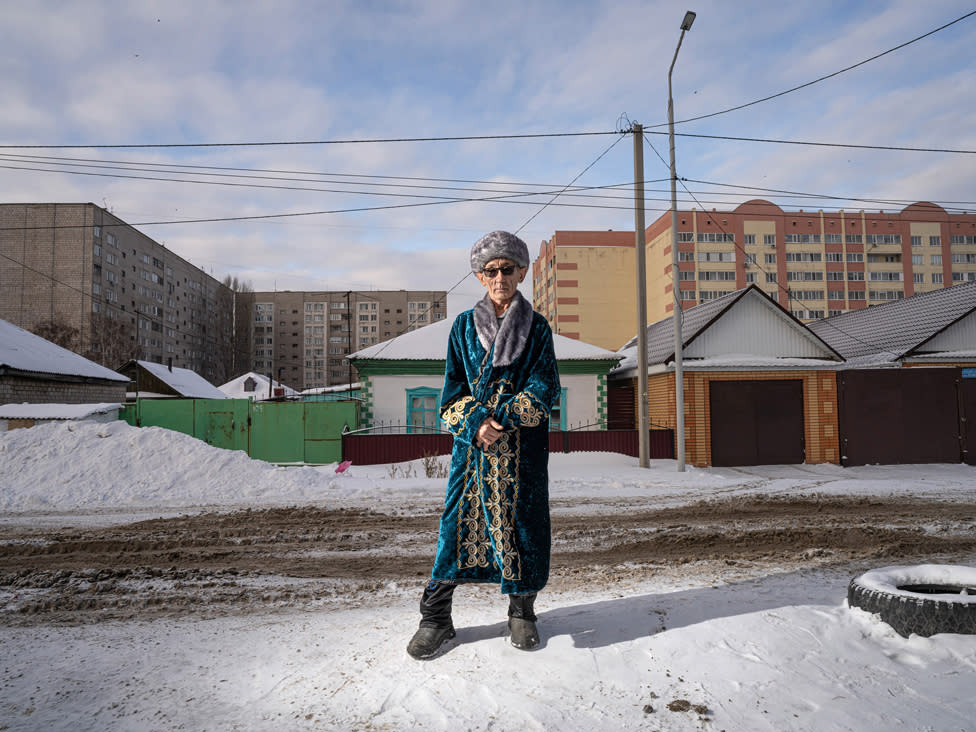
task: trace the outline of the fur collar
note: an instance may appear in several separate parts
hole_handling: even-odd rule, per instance
[[[479,340],[487,352],[495,345],[492,364],[495,368],[509,366],[520,356],[529,336],[533,320],[533,307],[517,290],[500,326],[492,302],[487,294],[473,309],[473,317]]]

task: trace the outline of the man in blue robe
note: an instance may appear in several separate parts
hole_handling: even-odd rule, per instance
[[[559,398],[560,384],[550,325],[517,290],[530,265],[528,247],[518,236],[497,230],[481,238],[471,249],[471,269],[488,291],[484,299],[455,319],[449,340],[440,410],[441,416],[454,437],[451,466],[432,577],[422,594],[420,626],[406,649],[414,658],[431,658],[455,633],[450,612],[455,585],[472,582],[495,582],[509,598],[508,622],[513,646],[528,650],[539,644],[533,600],[548,580],[551,538],[548,496],[548,447],[549,411]]]

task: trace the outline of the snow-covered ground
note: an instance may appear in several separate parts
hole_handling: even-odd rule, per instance
[[[516,650],[505,641],[505,601],[492,587],[462,587],[454,604],[458,637],[444,656],[425,662],[412,661],[403,650],[417,623],[418,587],[385,588],[373,605],[268,615],[107,622],[78,626],[0,627],[0,730],[695,730],[976,730],[976,635],[901,638],[877,618],[845,605],[847,575],[830,569],[776,570],[745,578],[724,579],[688,566],[650,580],[543,593],[538,600],[543,647],[531,653]],[[0,538],[10,525],[91,525],[206,510],[274,505],[369,506],[379,511],[431,511],[441,499],[443,480],[424,477],[424,466],[353,466],[339,475],[333,467],[279,468],[158,428],[137,429],[118,424],[52,424],[0,434]],[[657,507],[741,494],[926,495],[952,501],[973,500],[976,469],[962,465],[888,466],[790,466],[676,471],[672,461],[654,461],[649,471],[620,455],[553,455],[550,462],[554,511],[625,511],[638,497]]]

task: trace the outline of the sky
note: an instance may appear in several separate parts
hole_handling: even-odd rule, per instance
[[[536,602],[542,644],[532,653],[512,649],[505,635],[505,604],[494,586],[466,586],[456,592],[453,615],[458,635],[435,660],[414,661],[404,649],[419,620],[417,602],[422,582],[327,584],[327,580],[243,573],[228,586],[225,576],[119,577],[133,606],[152,606],[158,597],[222,591],[248,598],[287,592],[313,599],[287,607],[243,598],[225,615],[184,612],[144,619],[70,623],[25,622],[20,610],[54,592],[84,599],[102,584],[70,571],[52,588],[5,583],[0,589],[0,728],[17,732],[92,729],[324,730],[385,729],[460,730],[734,730],[765,731],[973,730],[976,635],[899,636],[877,616],[846,604],[847,582],[907,564],[892,554],[852,567],[832,562],[830,547],[812,547],[794,560],[660,563],[643,575],[607,568],[605,581],[552,581]],[[163,428],[136,428],[118,420],[107,424],[58,422],[0,433],[0,539],[10,526],[88,528],[162,517],[278,506],[343,507],[391,515],[436,515],[443,500],[443,479],[391,474],[390,466],[354,466],[337,475],[333,466],[280,468]],[[655,461],[642,470],[634,457],[581,453],[550,457],[550,491],[555,511],[571,514],[682,506],[748,497],[913,496],[953,502],[971,501],[973,467],[959,464],[842,467],[825,465],[694,468],[677,474],[672,460]],[[971,586],[976,556],[964,564],[918,565],[886,573],[909,572]]]
[[[470,244],[494,228],[517,231],[534,257],[557,229],[634,230],[634,150],[632,124],[645,126],[643,149],[647,225],[668,210],[667,80],[685,9],[698,14],[683,40],[673,74],[679,207],[728,209],[759,196],[789,209],[899,210],[913,201],[936,201],[953,210],[976,210],[976,167],[972,154],[797,145],[724,139],[729,137],[976,152],[976,54],[976,15],[851,70],[842,71],[974,12],[963,0],[830,2],[585,0],[342,2],[182,0],[0,2],[0,100],[0,202],[96,202],[220,280],[228,274],[263,290],[450,289],[449,311],[469,306],[483,292],[467,266]],[[835,75],[803,89],[724,114],[714,114]]]

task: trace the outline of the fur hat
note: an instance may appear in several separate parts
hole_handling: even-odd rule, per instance
[[[470,253],[471,268],[473,272],[481,272],[486,263],[494,259],[503,258],[513,261],[521,268],[527,268],[529,264],[529,252],[526,243],[515,235],[508,232],[498,230],[485,235],[474,244]]]

